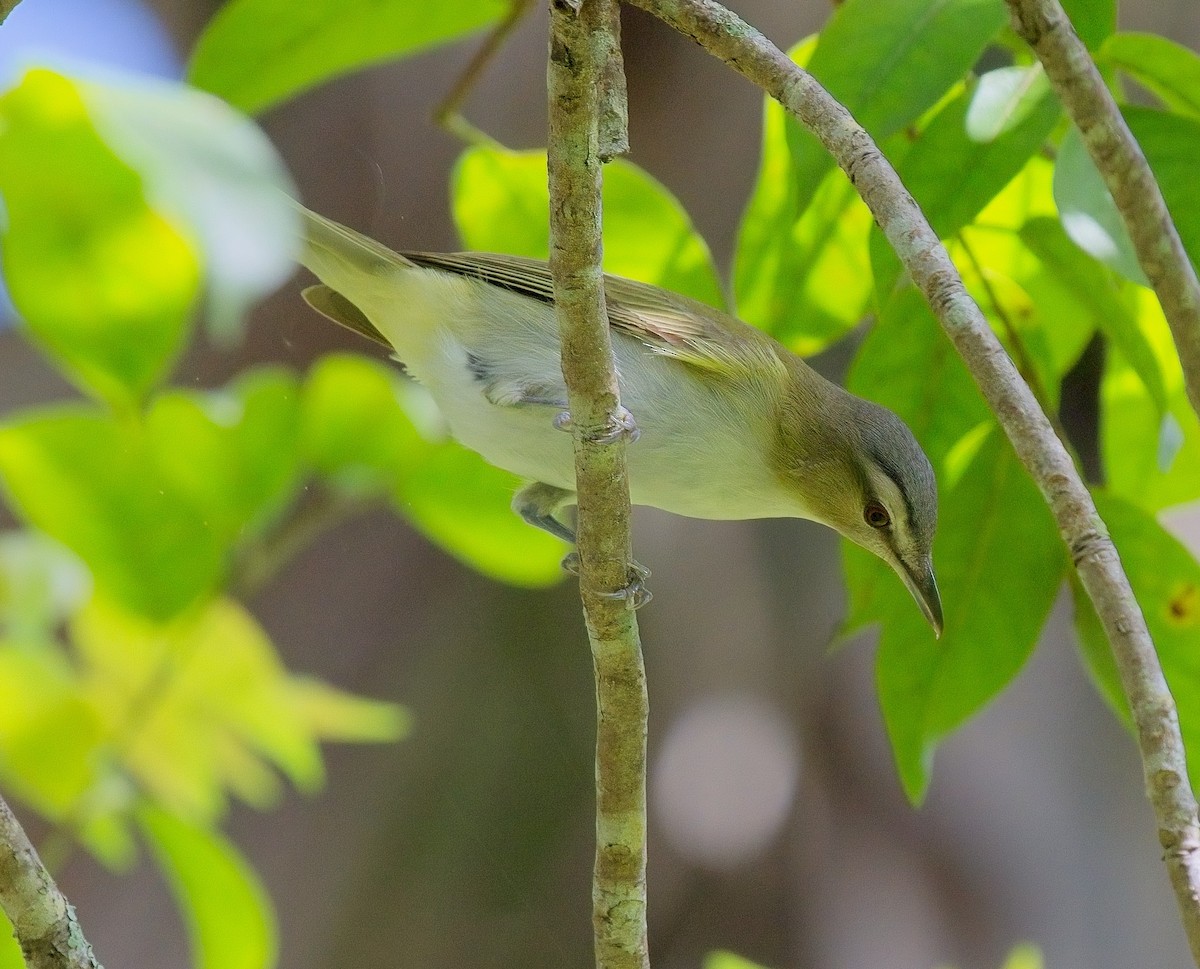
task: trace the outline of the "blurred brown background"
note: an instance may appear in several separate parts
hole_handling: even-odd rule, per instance
[[[845,600],[833,533],[806,522],[704,523],[640,510],[635,521],[638,558],[653,568],[654,603],[640,614],[651,690],[650,950],[657,969],[696,967],[707,950],[726,947],[777,969],[992,968],[1021,939],[1043,946],[1050,969],[1154,969],[1188,964],[1133,745],[1095,695],[1075,657],[1068,602],[1059,603],[1037,654],[1012,688],[940,751],[928,804],[914,812],[901,796],[874,696],[872,635],[827,652]],[[235,809],[228,830],[263,876],[279,910],[286,969],[337,969],[349,965],[459,969],[589,966],[593,703],[590,661],[572,585],[538,593],[507,590],[470,573],[382,512],[341,527],[303,555],[252,604],[291,667],[410,707],[417,721],[411,738],[396,746],[328,750],[329,789],[314,800],[292,795],[273,813]],[[335,82],[270,113],[263,122],[291,167],[308,205],[400,247],[456,248],[445,184],[460,146],[427,119],[471,54],[469,43]],[[740,212],[756,173],[761,98],[747,83],[637,11],[624,12],[633,157],[681,198],[727,273]],[[188,966],[183,930],[170,899],[149,865],[121,879],[78,857],[62,880],[100,957],[111,968]],[[262,306],[240,353],[195,349],[176,376],[182,385],[215,386],[253,361],[281,361],[300,368],[329,348],[366,349],[305,310],[293,284]],[[545,20],[539,12],[517,32],[466,107],[471,119],[512,148],[543,144]],[[69,392],[12,330],[0,332],[0,412]],[[785,46],[819,27],[829,9],[815,0],[744,0],[733,7]],[[1200,46],[1198,0],[1125,0],[1121,23]],[[181,58],[216,4],[196,0],[155,0],[150,6]],[[77,3],[57,22],[96,38],[132,0]],[[817,363],[837,375],[847,353],[834,351]],[[67,0],[25,0],[10,22],[16,29],[26,7]]]

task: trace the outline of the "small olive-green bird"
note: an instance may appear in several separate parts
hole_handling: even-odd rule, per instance
[[[723,520],[795,516],[821,522],[883,559],[900,577],[939,636],[944,621],[931,555],[937,516],[937,489],[931,465],[908,427],[890,410],[854,395],[825,379],[771,337],[705,304],[646,284],[606,275],[604,282],[621,398],[640,431],[627,456],[631,501],[686,516]],[[562,513],[575,502],[572,440],[562,429],[567,403],[550,274],[545,262],[498,254],[394,252],[365,236],[303,208],[306,240],[301,260],[322,282],[303,291],[308,304],[329,318],[384,345],[434,397],[456,438],[490,462],[530,481],[514,496],[513,507],[525,520],[571,542],[575,538]]]

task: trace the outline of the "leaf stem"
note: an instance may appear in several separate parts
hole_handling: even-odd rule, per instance
[[[503,47],[510,34],[533,8],[535,0],[511,0],[509,11],[505,16],[488,34],[442,102],[434,109],[433,116],[435,123],[467,144],[501,147],[500,143],[467,120],[460,109],[488,66]]]
[[[647,693],[638,629],[628,590],[635,577],[631,553],[630,506],[625,457],[627,435],[611,433],[622,415],[602,283],[601,176],[599,129],[603,96],[618,93],[602,79],[617,42],[612,35],[611,0],[551,0],[548,78],[549,112],[548,171],[550,192],[551,266],[575,450],[581,595],[593,658],[597,696],[596,789],[597,841],[593,885],[593,919],[597,969],[649,969],[646,922],[646,808],[645,785]]]
[[[1176,710],[1149,632],[1116,550],[1072,459],[966,289],[944,247],[870,136],[819,83],[758,32],[714,0],[630,0],[689,37],[771,95],[820,140],[850,178],[963,359],[1020,458],[1050,506],[1080,578],[1096,608],[1112,648],[1132,714],[1143,763],[1146,789],[1156,815],[1160,842],[1194,958],[1200,963],[1200,827]]]
[[[1183,369],[1188,396],[1194,410],[1200,415],[1200,280],[1186,252],[1146,158],[1125,121],[1104,80],[1058,0],[1007,0],[1017,32],[1034,50],[1058,96],[1078,130],[1123,219],[1141,267],[1157,295],[1173,336]]]

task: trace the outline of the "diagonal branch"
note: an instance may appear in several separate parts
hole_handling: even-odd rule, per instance
[[[1061,441],[966,290],[944,247],[867,132],[810,76],[758,32],[714,0],[630,0],[688,36],[770,94],[819,139],[851,179],[957,349],[1053,513],[1083,585],[1095,605],[1110,642],[1130,704],[1142,758],[1147,792],[1155,812],[1166,862],[1194,958],[1200,963],[1200,828],[1175,706],[1144,620],[1114,546],[1089,494]]]
[[[1135,249],[1138,262],[1158,297],[1173,336],[1183,369],[1187,393],[1193,409],[1200,415],[1200,281],[1178,234],[1149,165],[1083,42],[1079,39],[1058,0],[1007,0],[1016,30],[1034,50],[1058,96],[1078,130],[1121,215]]]
[[[636,579],[631,556],[630,505],[625,459],[626,443],[602,283],[600,119],[602,93],[618,94],[609,74],[617,42],[611,34],[611,0],[552,0],[548,70],[549,115],[548,168],[550,194],[551,265],[575,450],[581,593],[595,671],[598,713],[596,757],[597,841],[593,887],[593,918],[598,969],[647,969],[645,866],[646,810],[645,787],[647,693],[631,585]]]
[[[0,798],[0,906],[11,923],[29,969],[101,969],[76,919],[74,909],[60,892],[7,804]]]

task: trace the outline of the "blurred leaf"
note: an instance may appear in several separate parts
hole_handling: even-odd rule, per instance
[[[1025,943],[1015,947],[1010,953],[1002,969],[1044,969],[1044,959],[1041,950],[1035,945]]]
[[[0,758],[6,787],[51,818],[64,819],[86,791],[98,782],[102,766],[95,752],[104,737],[102,720],[83,694],[78,679],[67,660],[55,649],[24,650],[0,645]]]
[[[972,68],[987,45],[1008,20],[1003,0],[848,0],[837,8],[822,32],[807,68],[878,142],[899,132],[931,107]],[[792,158],[792,175],[798,195],[797,214],[806,208],[812,192],[834,163],[819,142],[796,123],[788,121],[787,136]]]
[[[8,218],[2,241],[5,276],[13,301],[36,342],[82,387],[107,400],[128,405],[146,393],[168,370],[184,342],[200,276],[195,255],[175,228],[147,205],[140,176],[111,152],[94,130],[79,90],[70,80],[43,69],[27,73],[19,86],[0,98],[0,188]]]
[[[351,495],[366,496],[378,493],[390,497],[399,512],[436,544],[471,567],[498,580],[529,587],[550,585],[562,579],[559,563],[567,548],[564,543],[526,524],[511,509],[511,499],[520,484],[518,477],[487,464],[483,458],[447,437],[443,422],[423,389],[405,382],[385,365],[357,357],[337,355],[325,358],[314,367],[305,390],[304,433],[309,459],[334,486]]]
[[[603,202],[605,223],[604,270],[609,273],[656,285],[721,308],[725,303],[710,252],[679,202],[654,178],[628,161],[617,159],[605,167]],[[549,250],[549,205],[544,151],[517,152],[475,145],[464,152],[455,168],[451,184],[453,215],[466,248],[548,259]]]
[[[321,785],[323,773],[317,741],[294,700],[287,675],[264,631],[245,610],[230,600],[219,600],[193,615],[164,625],[150,622],[97,600],[75,617],[71,631],[91,696],[103,711],[127,766],[160,803],[174,812],[208,821],[224,809],[224,788],[231,785],[240,796],[254,804],[269,805],[278,795],[278,783],[257,758],[266,758],[283,770],[297,786],[310,791]]]
[[[1063,8],[1068,15],[1076,32],[1087,46],[1089,50],[1095,50],[1116,30],[1117,14],[1117,0],[1063,0]]]
[[[1045,109],[1046,100],[1054,101],[1048,80],[1040,63],[1029,66],[1016,65],[993,70],[981,75],[971,95],[965,119],[966,134],[971,140],[984,143],[992,141],[1017,127],[1033,112]]]
[[[481,456],[448,439],[408,474],[394,494],[398,509],[424,534],[462,562],[493,578],[523,587],[541,587],[555,584],[563,579],[560,563],[568,548],[564,542],[526,523],[511,510],[511,498],[521,483],[516,476],[487,464]]]
[[[0,534],[0,633],[15,641],[43,642],[52,639],[55,628],[88,597],[91,583],[87,570],[77,558],[61,545],[35,531],[13,531]]]
[[[199,509],[182,496],[158,467],[144,432],[137,424],[120,422],[83,405],[65,405],[30,413],[0,428],[0,476],[16,510],[28,521],[78,554],[90,566],[97,588],[150,617],[165,618],[175,614],[215,588],[224,566],[222,543]]]
[[[245,372],[232,387],[204,394],[172,392],[157,396],[145,415],[148,449],[154,463],[175,494],[199,511],[221,547],[229,547],[241,538],[244,530],[254,531],[276,515],[296,487],[300,464],[300,389],[293,374],[278,368],[262,368]]]
[[[95,124],[107,143],[141,174],[154,207],[170,215],[177,224],[189,226],[203,250],[208,293],[204,304],[215,338],[228,342],[239,334],[247,309],[277,288],[292,274],[300,243],[299,215],[286,196],[296,194],[288,173],[269,139],[255,124],[217,99],[188,86],[148,77],[113,75],[80,84],[80,91]]]
[[[703,969],[766,969],[764,967],[729,951],[714,951],[707,955],[703,963]]]
[[[183,912],[190,937],[194,965],[199,969],[270,969],[277,961],[277,932],[274,912],[269,898],[252,869],[230,844],[215,831],[186,821],[166,811],[147,805],[139,811],[139,822],[154,855]]]
[[[933,230],[943,239],[953,236],[974,219],[1019,172],[1047,137],[1059,117],[1059,106],[1047,87],[1025,116],[988,141],[972,139],[967,130],[968,113],[974,96],[966,91],[944,106],[926,127],[896,168],[906,187],[920,205]],[[877,225],[871,229],[871,259],[877,293],[890,294],[902,272],[900,261]]]
[[[1073,128],[1063,140],[1057,161],[1054,188],[1064,227],[1077,245],[1139,285],[1148,285],[1113,199],[1089,156],[1078,133]],[[1122,112],[1150,165],[1193,266],[1200,264],[1200,188],[1194,176],[1195,145],[1200,144],[1200,120],[1129,106]]]
[[[2,910],[0,910],[0,969],[26,969],[26,964],[20,946],[15,937],[13,927]]]
[[[459,0],[455,3],[432,5],[416,0],[393,0],[383,5],[374,0],[308,0],[300,5],[283,0],[228,0],[208,25],[193,49],[188,80],[250,113],[256,113],[332,78],[384,61],[401,58],[459,38],[496,22],[510,8],[507,0]]]
[[[1153,292],[1131,287],[1127,302],[1142,334],[1154,353],[1167,397],[1168,411],[1165,417],[1138,372],[1115,345],[1108,353],[1101,385],[1100,414],[1100,442],[1107,484],[1111,492],[1150,512],[1200,498],[1200,423],[1186,396],[1182,373],[1168,326]],[[1164,453],[1164,428],[1168,437],[1175,437],[1173,450]]]
[[[994,430],[980,446],[960,479],[943,494],[934,557],[946,611],[945,633],[936,641],[902,584],[876,558],[846,542],[842,543],[849,580],[873,571],[888,571],[887,582],[880,580],[870,603],[871,613],[883,623],[876,668],[880,700],[904,790],[913,803],[922,802],[929,784],[933,752],[942,739],[991,700],[1015,677],[1033,650],[1065,574],[1066,562],[1052,516],[1001,434]]]
[[[1095,495],[1098,509],[1111,534],[1148,627],[1177,707],[1184,743],[1189,753],[1200,751],[1200,665],[1196,646],[1200,640],[1200,562],[1150,514],[1126,501],[1101,491]],[[1128,724],[1128,709],[1108,642],[1089,600],[1075,588],[1076,626],[1085,660],[1104,696]],[[1189,772],[1193,784],[1200,782],[1200,759],[1193,755]]]
[[[363,698],[338,689],[319,680],[307,677],[297,677],[292,679],[288,687],[292,703],[305,723],[323,740],[343,742],[393,742],[404,738],[410,730],[411,719],[407,711],[395,704]]]
[[[339,490],[350,495],[387,494],[413,465],[422,461],[432,446],[421,437],[403,410],[398,391],[399,378],[394,367],[359,356],[336,354],[321,358],[311,369],[303,393],[303,446],[308,461]]]
[[[1193,51],[1167,38],[1155,34],[1130,32],[1114,34],[1105,41],[1099,53],[1101,63],[1122,70],[1161,100],[1165,106],[1176,113],[1200,117],[1200,55]]]

